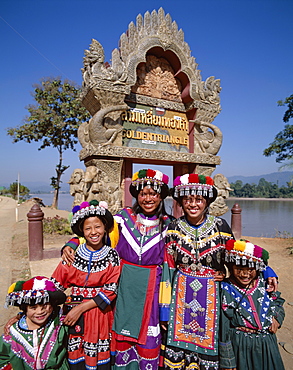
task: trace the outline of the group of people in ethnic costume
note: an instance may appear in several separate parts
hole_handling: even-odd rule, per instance
[[[221,308],[220,285],[225,275],[225,245],[234,238],[231,229],[224,220],[208,214],[208,206],[216,199],[217,191],[210,177],[196,174],[186,174],[175,179],[171,194],[182,208],[184,215],[177,220],[166,214],[163,201],[169,193],[167,176],[158,171],[148,169],[139,171],[134,175],[129,189],[136,201],[132,208],[127,207],[114,216],[115,222],[105,225],[103,233],[97,232],[97,221],[84,221],[93,218],[90,212],[100,206],[92,204],[78,206],[74,211],[72,222],[73,230],[79,237],[84,236],[86,241],[76,238],[71,239],[63,249],[64,262],[59,265],[53,274],[53,280],[59,288],[72,287],[72,293],[65,306],[71,308],[64,321],[70,327],[68,352],[70,369],[106,369],[112,367],[117,370],[156,370],[160,366],[166,369],[192,369],[211,370],[218,369],[221,358],[219,350]],[[275,273],[267,267],[265,278],[276,283]],[[103,241],[99,249],[93,251],[89,248],[99,240],[101,234]],[[83,225],[87,223],[95,231],[94,236]],[[118,282],[118,296],[114,306]],[[112,366],[110,362],[110,345],[112,356]],[[99,216],[98,220],[106,221]],[[159,363],[160,346],[161,358]]]
[[[233,239],[232,231],[225,220],[208,214],[208,207],[216,199],[217,193],[211,177],[195,174],[187,174],[175,178],[172,193],[173,197],[182,208],[184,215],[170,223],[165,240],[165,255],[161,288],[161,318],[167,331],[166,340],[163,346],[164,352],[164,369],[190,369],[213,370],[219,368],[219,339],[221,310],[220,301],[220,283],[225,275],[225,246],[229,240]],[[275,273],[267,267],[266,278],[275,280]]]
[[[113,369],[158,369],[161,342],[161,333],[159,319],[159,291],[164,253],[165,237],[170,218],[166,212],[163,201],[169,193],[168,182],[168,177],[159,171],[148,169],[139,171],[133,175],[129,191],[135,199],[134,205],[123,209],[114,217],[117,227],[110,237],[118,241],[115,248],[121,259],[121,274],[119,282],[118,295],[115,307],[115,314],[112,335]],[[79,246],[79,240],[73,239],[66,244],[62,254],[72,263],[72,250]]]

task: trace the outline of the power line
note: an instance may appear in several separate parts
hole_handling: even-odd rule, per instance
[[[42,53],[32,44],[24,37],[12,26],[0,15],[0,17],[15,33],[19,36],[29,45],[39,54],[49,63],[60,72],[68,79],[71,79],[61,70],[52,62]]]

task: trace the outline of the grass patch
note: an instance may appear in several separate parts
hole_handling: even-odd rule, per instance
[[[72,232],[69,221],[65,218],[59,217],[61,216],[56,215],[55,217],[48,217],[43,219],[43,232],[46,234],[71,235],[72,235]]]

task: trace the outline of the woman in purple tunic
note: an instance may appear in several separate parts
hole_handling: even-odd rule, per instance
[[[163,201],[169,193],[168,184],[168,177],[160,172],[149,169],[139,171],[133,175],[129,191],[136,200],[132,208],[128,207],[124,208],[114,217],[119,229],[119,238],[116,249],[121,259],[122,270],[119,285],[112,336],[112,348],[115,355],[114,369],[133,370],[139,369],[146,370],[150,369],[154,370],[158,368],[161,339],[159,320],[159,288],[162,271],[161,266],[163,262],[165,236],[170,219],[165,210]],[[67,245],[72,247],[75,240],[71,240]],[[64,254],[67,254],[68,248],[64,247]]]

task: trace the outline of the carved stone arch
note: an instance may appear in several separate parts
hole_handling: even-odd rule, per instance
[[[189,81],[188,84],[189,91],[184,90],[183,101],[187,103],[193,100],[198,96],[198,92],[202,87],[202,82],[200,73],[197,69],[197,64],[194,57],[191,56],[191,51],[188,44],[184,40],[184,33],[181,28],[179,30],[176,22],[172,20],[169,14],[165,15],[163,8],[160,8],[157,13],[154,9],[150,14],[147,10],[144,16],[138,15],[136,19],[136,25],[132,22],[128,25],[128,30],[120,36],[119,49],[121,59],[125,65],[127,77],[126,83],[132,87],[136,82],[136,69],[139,64],[146,61],[146,56],[150,49],[160,48],[166,52],[168,51],[174,53],[180,61],[180,73],[186,75]]]
[[[136,162],[143,163],[174,164],[174,175],[179,175],[183,170],[211,175],[216,166],[221,162],[217,154],[222,143],[222,134],[219,128],[211,123],[220,111],[220,80],[212,76],[202,81],[201,73],[188,45],[184,40],[184,33],[165,11],[161,8],[136,17],[136,22],[131,22],[126,32],[121,35],[118,48],[113,49],[111,63],[104,62],[104,51],[102,45],[96,40],[92,40],[89,50],[85,50],[82,72],[83,78],[81,99],[83,104],[94,117],[80,126],[78,136],[81,146],[80,159],[84,161],[87,167],[91,165],[102,171],[105,159],[110,160],[115,170],[109,182],[108,169],[103,174],[108,180],[102,185],[110,191],[104,195],[113,201],[113,189],[124,191],[123,204],[127,204],[128,194],[124,185],[130,181],[130,164]],[[97,194],[95,188],[93,193]],[[187,166],[188,170],[183,169]]]
[[[155,43],[153,40],[147,44],[141,45],[140,51],[130,57],[128,62],[127,71],[128,77],[127,82],[131,87],[136,83],[137,77],[137,68],[140,63],[145,63],[147,55],[154,55],[166,59],[174,70],[174,77],[179,80],[183,88],[182,91],[182,100],[184,104],[186,104],[194,100],[197,92],[200,88],[201,80],[196,78],[196,75],[192,69],[185,62],[185,58],[181,58],[178,56],[177,49],[169,47],[169,48],[164,50],[164,46],[158,38]],[[175,66],[173,62],[175,58],[177,61],[175,64]],[[175,57],[169,57],[172,53]],[[162,52],[158,52],[159,49]]]

